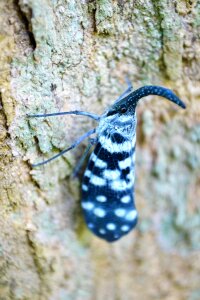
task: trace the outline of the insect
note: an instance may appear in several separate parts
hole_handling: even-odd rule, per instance
[[[61,112],[50,114],[43,114],[27,115],[30,117],[46,117],[70,114],[83,115],[91,118],[98,122],[97,128],[91,130],[86,133],[77,140],[68,148],[49,159],[32,166],[39,166],[47,163],[74,148],[91,135],[96,133],[96,138],[91,141],[90,146],[94,143],[95,147],[89,159],[87,167],[84,173],[82,184],[82,208],[86,223],[89,229],[97,236],[109,242],[114,242],[131,231],[136,225],[138,219],[138,215],[134,201],[135,158],[136,134],[136,127],[137,123],[136,112],[136,107],[139,100],[144,97],[150,95],[157,95],[167,99],[183,108],[186,108],[185,104],[170,90],[166,88],[158,86],[144,86],[134,91],[132,85],[128,81],[128,87],[124,93],[115,101],[113,105],[109,108],[100,116],[90,113],[82,111]]]

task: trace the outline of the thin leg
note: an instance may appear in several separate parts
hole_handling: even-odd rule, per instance
[[[77,140],[68,148],[62,151],[56,155],[50,158],[45,161],[35,164],[32,164],[32,167],[35,167],[40,166],[46,164],[51,161],[61,156],[72,149],[73,149],[77,146],[85,139],[94,133],[95,133],[96,129],[95,128],[91,130],[86,133]]]
[[[72,176],[72,178],[78,177],[77,176],[77,175],[81,168],[90,150],[93,145],[92,144],[88,144],[88,145],[80,159],[77,164],[75,168],[74,169]]]
[[[93,119],[97,121],[99,121],[100,117],[98,115],[87,112],[81,111],[74,110],[76,111],[62,112],[53,113],[43,114],[36,114],[30,115],[32,114],[27,114],[27,117],[32,118],[49,117],[53,116],[66,115],[73,114],[77,115],[81,115],[86,116]]]
[[[73,176],[73,178],[77,177],[77,175],[83,164],[87,156],[90,151],[91,147],[97,143],[97,139],[90,139],[90,141],[88,145],[80,159],[78,163],[73,172],[72,178]]]

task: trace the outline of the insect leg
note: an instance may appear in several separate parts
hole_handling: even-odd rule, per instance
[[[73,178],[77,177],[77,175],[81,168],[90,150],[92,146],[92,144],[88,144],[88,145],[83,154],[78,162],[76,167],[75,168],[73,172],[72,177]]]
[[[32,167],[35,167],[40,166],[46,164],[51,161],[61,156],[72,149],[73,149],[77,146],[85,139],[94,133],[95,133],[96,129],[95,128],[87,132],[74,142],[71,146],[66,149],[62,151],[56,155],[42,162],[36,164],[32,164]]]
[[[91,113],[82,111],[74,110],[76,111],[62,112],[53,113],[43,114],[27,114],[27,117],[32,118],[49,117],[53,116],[66,115],[74,114],[77,115],[81,115],[86,116],[93,119],[97,121],[99,121],[100,117],[98,115]]]
[[[87,156],[90,151],[91,147],[97,143],[97,138],[93,139],[90,138],[89,141],[89,143],[83,154],[80,159],[78,163],[73,172],[72,176],[74,179],[77,175],[85,160]]]

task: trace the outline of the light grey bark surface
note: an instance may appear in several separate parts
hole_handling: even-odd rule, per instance
[[[139,0],[133,1],[98,0],[94,1],[36,0],[0,1],[0,215],[0,300],[50,300],[131,299],[196,300],[200,298],[199,210],[200,187],[200,1]],[[188,106],[185,111],[162,99],[151,97],[141,102],[138,108],[136,202],[140,217],[137,229],[115,244],[108,244],[91,235],[85,226],[80,208],[80,179],[72,179],[70,175],[84,149],[83,146],[42,168],[32,169],[30,165],[54,155],[69,145],[79,136],[94,126],[93,122],[83,117],[59,117],[44,119],[28,119],[25,114],[64,111],[79,109],[101,114],[126,88],[125,79],[127,74],[136,89],[145,84],[162,85],[173,89]]]

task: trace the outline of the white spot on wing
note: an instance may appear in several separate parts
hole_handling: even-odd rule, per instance
[[[119,170],[105,170],[103,173],[103,175],[105,178],[110,180],[114,180],[120,177],[121,174]]]
[[[105,210],[101,208],[95,208],[94,211],[93,211],[96,216],[101,217],[101,218],[105,216],[106,214]]]
[[[92,202],[82,202],[81,207],[82,205],[82,208],[86,210],[90,210],[93,209],[94,205]]]
[[[126,216],[125,219],[128,221],[134,221],[132,220],[136,219],[137,215],[137,211],[135,210],[130,211]]]
[[[95,162],[95,166],[101,168],[107,168],[107,163],[102,160],[97,158]]]
[[[131,166],[132,162],[131,157],[129,157],[123,160],[118,162],[118,164],[121,170],[122,169],[126,169],[126,168]]]
[[[112,189],[117,191],[121,191],[131,188],[133,186],[132,182],[128,182],[124,180],[116,180],[111,182],[111,187]]]
[[[98,158],[96,154],[93,152],[91,156],[91,159],[94,163],[96,167],[103,168],[107,168],[107,163],[104,161]]]
[[[88,185],[87,187],[84,183],[82,186],[82,190],[84,191],[88,191]]]
[[[95,175],[93,175],[92,177],[91,175],[90,182],[91,183],[97,186],[102,186],[106,185],[106,180],[102,178]]]
[[[110,230],[115,230],[116,229],[116,225],[113,223],[108,223],[106,226],[107,229]]]
[[[114,212],[116,216],[121,217],[125,216],[126,212],[126,210],[124,209],[118,208],[120,209],[116,209]]]
[[[94,224],[92,223],[88,223],[88,227],[90,228],[94,228]]]
[[[91,177],[91,171],[90,170],[86,170],[84,174],[84,176],[89,177]]]
[[[122,225],[124,226],[121,226],[121,230],[125,232],[129,231],[130,227],[131,226],[126,225]]]
[[[123,203],[128,203],[132,200],[131,199],[130,195],[125,195],[127,196],[124,196],[119,200]]]
[[[102,195],[98,195],[96,198],[97,201],[102,202],[106,202],[107,200],[107,198],[106,197]]]
[[[104,234],[106,233],[105,229],[101,228],[99,231],[99,233]]]

